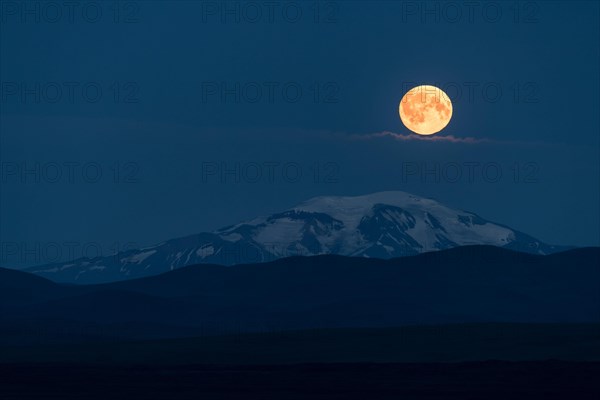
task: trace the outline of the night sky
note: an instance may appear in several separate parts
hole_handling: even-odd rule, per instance
[[[77,7],[71,15],[64,6],[49,10],[42,2],[22,3],[2,2],[0,43],[1,117],[1,241],[33,249],[58,244],[66,254],[67,243],[96,244],[105,251],[146,245],[212,229],[282,210],[319,195],[358,195],[387,190],[401,190],[428,197],[522,231],[549,243],[580,246],[600,244],[599,229],[599,7],[597,2],[319,2],[246,2],[221,3],[197,1],[143,1],[127,3],[91,2],[96,8]],[[419,84],[436,85],[447,91],[455,107],[451,123],[432,140],[418,140],[400,123],[397,104],[408,89]],[[47,262],[40,254],[23,257],[3,257],[1,265],[17,267]]]

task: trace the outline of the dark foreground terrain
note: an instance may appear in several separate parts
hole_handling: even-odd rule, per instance
[[[68,335],[59,337],[42,334],[17,341],[14,335],[0,336],[0,364],[19,364],[38,363],[42,364],[167,365],[190,365],[199,364],[244,365],[368,363],[451,363],[496,360],[510,361],[555,360],[585,362],[600,362],[600,324],[469,324],[397,327],[393,328],[327,329],[234,334],[153,340],[111,340]]]
[[[503,399],[555,399],[559,400],[598,399],[600,395],[600,363],[580,363],[553,361],[539,362],[491,362],[435,364],[303,364],[287,366],[219,366],[195,365],[172,367],[99,366],[63,364],[0,364],[0,396],[3,400],[18,399],[242,399],[437,399],[484,400]]]
[[[571,400],[600,399],[600,326],[596,324],[467,324],[443,326],[419,326],[378,329],[358,329],[295,331],[139,341],[72,341],[63,339],[16,345],[0,345],[0,399],[210,399],[362,399],[458,399],[462,400],[517,399]]]
[[[535,256],[482,245],[392,260],[380,260],[330,256],[286,259],[271,263],[231,267],[205,265],[180,269],[159,276],[101,285],[77,286],[61,285],[27,273],[0,269],[0,399],[228,399],[444,399],[477,400],[550,399],[571,400],[600,398],[600,290],[600,249],[580,249],[548,256]]]

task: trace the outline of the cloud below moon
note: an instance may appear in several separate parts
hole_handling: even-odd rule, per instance
[[[389,138],[403,142],[426,142],[451,143],[472,145],[485,144],[512,145],[519,145],[548,146],[557,145],[553,143],[538,141],[499,140],[485,138],[463,137],[458,137],[451,135],[436,135],[426,136],[414,134],[404,134],[387,131],[385,131],[367,134],[353,134],[348,137],[352,140],[372,140],[382,138]]]
[[[365,135],[353,135],[353,138],[360,139],[371,139],[385,137],[390,137],[398,141],[415,142],[421,141],[426,142],[435,142],[458,143],[472,144],[487,143],[492,143],[495,141],[484,138],[462,137],[457,137],[450,135],[437,135],[427,136],[412,134],[403,134],[386,131],[382,132],[373,133]]]

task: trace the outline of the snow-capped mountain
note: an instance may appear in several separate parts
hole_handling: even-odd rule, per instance
[[[299,255],[333,254],[364,257],[391,258],[473,244],[492,245],[537,254],[547,254],[566,249],[562,247],[549,245],[505,226],[488,221],[472,213],[451,208],[433,200],[394,190],[355,197],[316,197],[283,212],[255,219],[209,233],[204,233],[170,240],[151,247],[119,253],[108,257],[84,258],[70,262],[33,267],[29,271],[59,282],[98,283],[154,275],[184,266],[202,263],[224,264],[255,263]]]

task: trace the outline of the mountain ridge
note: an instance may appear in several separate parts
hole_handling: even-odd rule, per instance
[[[182,268],[159,275],[109,283],[90,285],[59,284],[46,281],[29,273],[0,269],[0,285],[18,290],[0,290],[0,333],[23,331],[39,340],[41,332],[50,338],[63,332],[94,332],[147,337],[160,334],[148,331],[148,327],[161,326],[160,335],[175,337],[191,332],[257,332],[269,327],[285,330],[295,329],[400,326],[420,324],[486,323],[490,322],[531,323],[600,323],[600,291],[597,284],[600,280],[600,248],[582,248],[550,255],[534,255],[491,246],[466,246],[407,257],[384,259],[330,255],[285,258],[266,263],[230,266],[201,264]],[[9,340],[21,340],[17,334]]]
[[[215,264],[230,265],[263,262],[296,255],[338,254],[342,255],[386,259],[469,245],[490,245],[539,254],[549,254],[569,247],[549,245],[519,231],[484,219],[477,214],[448,207],[434,200],[398,191],[389,191],[360,196],[321,196],[310,199],[286,210],[215,230],[164,241],[156,245],[92,259],[83,258],[72,261],[31,267],[26,270],[55,281],[77,283],[100,283],[153,275],[192,264]]]

